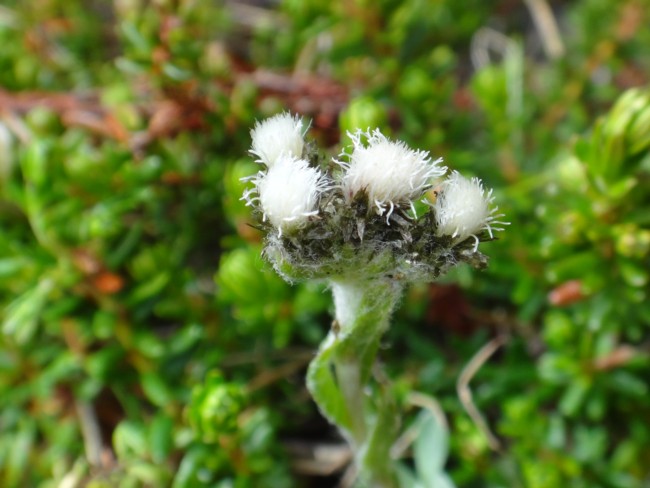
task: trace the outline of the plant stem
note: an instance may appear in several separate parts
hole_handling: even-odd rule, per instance
[[[392,311],[401,294],[402,286],[397,281],[386,279],[367,281],[347,279],[338,279],[331,282],[336,312],[336,325],[322,345],[318,355],[311,364],[308,376],[308,386],[321,411],[330,421],[338,426],[353,448],[361,479],[372,487],[392,488],[396,486],[389,451],[395,436],[398,423],[389,395],[384,394],[383,388],[368,389],[371,372],[382,336],[388,327]],[[370,395],[368,391],[375,391],[375,396]]]

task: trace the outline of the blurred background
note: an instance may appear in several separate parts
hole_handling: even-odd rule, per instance
[[[160,0],[1,0],[0,11],[0,485],[4,487],[339,487],[350,456],[343,442],[317,412],[304,386],[305,367],[328,330],[332,308],[328,291],[318,284],[286,285],[260,257],[260,234],[249,226],[239,178],[257,170],[247,153],[253,122],[286,109],[312,120],[310,135],[335,156],[347,129],[374,127],[445,160],[448,167],[483,178],[512,225],[493,242],[480,245],[492,262],[485,272],[460,267],[436,283],[407,291],[380,354],[408,426],[415,414],[406,399],[418,391],[434,397],[447,417],[450,435],[436,437],[431,452],[450,450],[446,470],[460,488],[640,488],[650,486],[650,90],[650,2],[646,0],[333,0],[238,1]]]

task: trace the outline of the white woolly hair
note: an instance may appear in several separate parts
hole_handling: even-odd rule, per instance
[[[290,155],[282,155],[276,161],[274,165],[270,167],[267,173],[260,172],[253,180],[257,188],[245,193],[244,197],[250,205],[254,200],[259,200],[264,214],[264,219],[268,219],[281,233],[297,227],[309,217],[318,213],[317,206],[320,194],[330,187],[327,178],[317,169],[309,166],[307,161]],[[250,194],[257,191],[258,197],[250,198]]]
[[[368,193],[369,203],[376,206],[377,212],[382,216],[387,209],[387,222],[396,205],[409,204],[414,213],[413,200],[421,196],[434,179],[443,175],[447,168],[440,165],[442,158],[432,161],[427,151],[413,150],[401,141],[392,141],[382,134],[378,128],[371,132],[358,130],[354,133],[347,132],[353,143],[352,153],[348,157],[349,162],[334,161],[345,169],[341,182],[341,188],[348,201],[359,191],[364,190]],[[368,141],[364,146],[362,139]]]
[[[491,189],[486,192],[480,179],[475,177],[468,179],[460,175],[457,171],[453,171],[447,179],[441,184],[440,191],[434,205],[437,227],[437,236],[449,235],[454,239],[454,243],[459,243],[471,236],[475,239],[474,253],[478,248],[479,241],[477,234],[485,230],[493,237],[493,231],[502,231],[503,229],[493,225],[509,225],[509,223],[497,221],[503,214],[496,214],[498,207],[489,208],[494,199]]]
[[[290,155],[300,158],[302,155],[304,144],[304,135],[308,127],[303,128],[303,123],[298,115],[294,116],[287,112],[257,122],[251,131],[252,145],[250,152],[259,158],[255,162],[263,163],[269,168],[274,165],[281,155]]]

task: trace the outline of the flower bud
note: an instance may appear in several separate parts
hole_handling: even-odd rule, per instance
[[[349,162],[337,162],[346,169],[340,184],[347,200],[352,200],[359,191],[367,192],[369,206],[375,206],[378,214],[382,215],[387,211],[387,222],[395,207],[400,206],[413,207],[413,200],[419,198],[431,183],[432,179],[442,176],[447,169],[439,165],[441,158],[432,161],[428,152],[411,150],[405,143],[391,141],[382,134],[378,128],[371,132],[358,131],[349,135],[353,142],[353,150],[349,157]],[[367,139],[367,144],[363,144],[362,139]]]
[[[281,155],[292,156],[299,158],[302,156],[304,145],[304,133],[302,120],[297,116],[292,116],[288,113],[282,113],[257,123],[251,131],[252,143],[251,153],[258,157],[257,162],[263,163],[270,168],[277,162]]]
[[[472,236],[475,240],[475,252],[479,242],[477,235],[486,230],[492,239],[494,230],[504,230],[493,226],[493,224],[507,225],[507,223],[497,221],[494,219],[504,215],[494,215],[498,207],[490,209],[490,205],[493,201],[492,190],[486,192],[480,179],[475,177],[470,180],[460,175],[457,171],[453,171],[446,181],[442,185],[434,207],[437,227],[436,232],[437,236],[451,236],[456,244]]]
[[[318,214],[317,205],[320,195],[327,187],[327,181],[319,170],[309,166],[308,161],[290,156],[282,155],[269,170],[267,174],[261,173],[255,181],[264,218],[269,220],[273,226],[281,232],[290,230],[300,226],[308,217]]]

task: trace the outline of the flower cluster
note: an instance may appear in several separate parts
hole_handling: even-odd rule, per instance
[[[302,120],[298,117],[293,117],[287,112],[258,123],[251,132],[252,146],[250,152],[258,157],[256,161],[266,166],[267,171],[261,171],[249,179],[254,183],[254,187],[247,190],[244,195],[248,205],[260,204],[264,221],[268,220],[278,230],[279,236],[284,231],[290,231],[299,226],[309,217],[319,213],[316,208],[320,194],[328,188],[328,181],[318,169],[310,166],[308,162],[301,158],[305,145]]]
[[[334,278],[353,275],[370,278],[394,277],[409,281],[430,281],[461,260],[482,268],[488,259],[478,251],[479,242],[494,239],[494,231],[503,230],[493,202],[492,190],[486,191],[478,178],[467,179],[454,170],[445,180],[439,181],[448,169],[441,165],[442,159],[432,159],[428,152],[409,148],[404,142],[390,140],[378,129],[350,133],[351,145],[330,163],[316,153],[314,145],[305,143],[305,129],[300,118],[284,113],[256,124],[251,132],[252,144],[251,152],[263,169],[247,179],[252,184],[243,197],[259,217],[258,226],[267,232],[265,255],[287,280],[310,278]],[[418,218],[414,204],[421,200],[428,204],[426,212]],[[426,200],[426,193],[435,186],[435,203]]]

